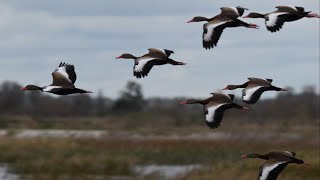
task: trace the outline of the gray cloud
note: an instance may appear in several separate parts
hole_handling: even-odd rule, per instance
[[[125,84],[127,80],[136,80],[132,75],[133,62],[129,60],[117,60],[113,58],[127,51],[137,55],[145,54],[148,47],[157,47],[175,50],[174,59],[186,61],[188,65],[184,67],[164,66],[154,68],[147,78],[137,81],[141,83],[147,96],[204,96],[214,90],[220,89],[230,82],[242,82],[249,76],[265,77],[274,78],[277,85],[288,85],[298,88],[306,84],[314,84],[319,88],[319,20],[306,18],[300,21],[285,24],[284,28],[278,33],[272,34],[266,31],[263,20],[243,19],[249,22],[259,24],[262,29],[256,30],[241,28],[227,29],[223,34],[217,48],[210,51],[202,49],[201,39],[202,23],[186,24],[193,16],[201,15],[211,17],[218,13],[220,7],[240,5],[254,11],[268,12],[274,9],[278,2],[263,1],[258,3],[254,0],[244,2],[237,0],[227,1],[191,1],[177,0],[151,1],[147,0],[129,1],[120,0],[106,1],[99,0],[89,1],[80,0],[76,1],[47,1],[35,0],[23,1],[13,0],[0,3],[0,15],[2,19],[0,23],[0,80],[14,80],[23,84],[36,83],[43,85],[51,83],[51,72],[61,60],[75,64],[78,77],[77,86],[95,91],[102,89],[106,95],[114,97]],[[315,0],[294,3],[290,0],[285,0],[281,4],[299,5],[319,13],[319,1]]]

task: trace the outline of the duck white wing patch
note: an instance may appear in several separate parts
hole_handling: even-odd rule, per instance
[[[58,73],[64,77],[69,81],[72,83],[72,82],[69,77],[68,73],[66,71],[66,67],[64,66],[62,67],[60,67],[55,70],[56,73]]]
[[[280,12],[278,13],[272,13],[268,15],[266,20],[265,23],[267,27],[273,27],[277,25],[277,23],[279,16],[285,14],[289,14],[286,12]]]
[[[138,64],[135,64],[134,69],[135,72],[142,72],[144,68],[145,65],[150,61],[156,59],[154,58],[145,58],[147,59],[143,59],[138,61]]]
[[[280,162],[267,166],[263,166],[262,169],[261,175],[259,176],[259,180],[267,180],[268,176],[269,176],[270,172],[280,165],[288,162],[283,161],[285,162]]]
[[[288,151],[284,151],[284,152],[289,154],[289,156],[294,156],[296,155],[292,152]]]
[[[203,36],[203,40],[208,42],[209,41],[213,40],[211,39],[214,33],[214,29],[218,26],[223,24],[227,22],[225,21],[226,22],[222,22],[213,24],[205,24],[204,27],[206,29],[204,34]]]
[[[53,89],[60,88],[62,88],[62,86],[48,86],[44,88],[43,91],[45,92],[49,92]]]
[[[261,88],[264,86],[255,86],[255,87],[244,89],[243,90],[242,95],[242,99],[245,101],[250,101],[252,98],[253,94]]]
[[[298,11],[298,9],[294,6],[287,6],[293,9],[294,11]]]
[[[148,52],[154,55],[159,58],[167,58],[168,56],[164,49],[154,48],[149,48],[148,50],[150,51]],[[152,57],[154,57],[153,55]]]
[[[160,51],[165,55],[167,56],[166,52],[162,49],[154,48]]]
[[[207,122],[212,123],[216,120],[214,119],[216,111],[219,107],[220,107],[226,104],[226,103],[222,104],[218,104],[214,106],[207,107],[207,114],[205,114],[205,118]]]
[[[236,14],[240,16],[237,8],[233,7],[230,7],[235,13]]]

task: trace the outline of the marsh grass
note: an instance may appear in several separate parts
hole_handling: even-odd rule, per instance
[[[106,136],[98,138],[17,138],[13,135],[19,132],[19,128],[15,129],[9,126],[9,135],[0,137],[0,162],[8,164],[13,172],[22,175],[23,179],[37,180],[42,179],[50,180],[69,179],[85,180],[90,179],[108,179],[113,176],[137,177],[131,169],[136,165],[148,165],[152,164],[163,165],[178,165],[201,164],[206,168],[199,170],[195,170],[179,179],[191,180],[196,179],[212,179],[241,180],[256,179],[259,167],[264,161],[252,159],[240,159],[241,154],[252,152],[263,153],[273,150],[288,150],[297,152],[296,156],[308,162],[312,166],[289,165],[279,177],[283,180],[318,180],[320,176],[319,124],[315,123],[297,124],[293,121],[284,124],[281,120],[270,123],[244,123],[240,121],[231,121],[225,120],[218,129],[211,130],[202,123],[192,125],[188,124],[176,125],[164,122],[158,123],[154,121],[140,123],[140,126],[130,126],[126,121],[132,121],[132,117],[127,117],[123,120],[107,119],[94,119],[89,123],[89,119],[78,119],[76,129],[100,129],[109,131]],[[71,128],[74,121],[60,119],[52,122],[48,121],[51,125],[46,127],[57,127],[61,128],[65,125]],[[235,134],[225,139],[211,139],[206,137],[215,133]],[[145,179],[157,179],[157,175],[150,175]],[[200,135],[194,138],[193,134]],[[38,125],[34,127],[43,127]],[[270,133],[274,134],[268,137]],[[266,138],[257,138],[259,136]]]
[[[202,170],[196,170],[182,179],[223,179],[255,179],[258,172],[258,168],[262,161],[249,159],[241,159],[240,155],[250,152],[258,152],[262,153],[276,149],[283,149],[296,151],[298,157],[312,164],[312,166],[306,166],[290,165],[281,175],[281,179],[317,179],[320,177],[319,166],[319,154],[318,143],[314,142],[307,143],[308,139],[301,141],[285,141],[278,139],[271,139],[267,141],[249,140],[236,138],[228,140],[175,139],[140,139],[138,140],[112,137],[106,137],[98,139],[83,138],[79,139],[44,138],[26,139],[20,139],[9,137],[0,138],[0,161],[8,163],[14,172],[22,175],[30,179],[59,179],[65,177],[69,177],[66,179],[89,179],[96,176],[100,177],[119,176],[135,176],[131,170],[134,165],[163,164],[181,165],[182,164],[202,164],[209,168]]]

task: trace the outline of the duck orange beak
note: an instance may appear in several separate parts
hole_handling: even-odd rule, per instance
[[[195,22],[192,20],[194,19],[190,20],[186,23],[188,23]]]
[[[28,89],[26,87],[19,89],[23,91],[26,90]]]
[[[179,103],[181,104],[187,104],[187,102],[185,101],[183,102]]]
[[[230,90],[226,87],[221,90]]]
[[[319,16],[317,13],[310,13],[305,17],[312,18],[320,18],[320,14]]]
[[[122,58],[122,56],[118,56],[118,57],[115,58],[118,59]]]

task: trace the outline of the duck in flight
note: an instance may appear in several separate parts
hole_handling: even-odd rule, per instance
[[[175,61],[172,59],[168,57],[175,52],[166,49],[148,48],[149,52],[141,57],[137,57],[131,54],[127,53],[123,54],[120,56],[116,57],[116,59],[133,59],[135,63],[133,69],[133,75],[137,78],[143,78],[148,75],[153,66],[158,65],[163,65],[167,64],[176,65],[184,65],[187,63]]]
[[[250,104],[254,104],[258,101],[261,96],[263,92],[268,91],[287,91],[287,89],[281,88],[274,86],[271,84],[273,80],[271,79],[265,79],[259,78],[251,77],[247,79],[250,80],[244,83],[245,84],[237,85],[230,85],[226,86],[223,90],[233,90],[239,88],[244,88],[242,92],[242,99],[245,103]]]
[[[212,129],[219,127],[223,117],[225,110],[233,108],[239,109],[243,109],[247,110],[250,108],[244,107],[233,102],[234,96],[235,95],[230,94],[212,93],[211,92],[212,96],[206,99],[202,100],[190,99],[179,104],[199,104],[203,105],[205,119],[207,126],[211,128]]]
[[[259,158],[265,160],[266,160],[265,163],[260,166],[259,171],[258,180],[276,180],[279,175],[286,166],[291,163],[292,164],[297,164],[301,165],[301,164],[305,165],[309,165],[302,160],[298,159],[295,157],[296,153],[295,152],[283,151],[273,151],[266,154],[262,155],[254,153],[251,153],[240,156],[243,158]]]
[[[315,13],[311,13],[310,11],[306,12],[303,7],[291,6],[276,6],[277,10],[273,12],[265,14],[264,14],[253,12],[242,18],[261,18],[265,19],[265,24],[268,31],[272,32],[276,32],[280,30],[283,26],[285,22],[290,22],[295,21],[301,19],[305,17],[310,18],[320,18],[320,15],[319,15]]]
[[[52,74],[53,79],[53,83],[49,86],[39,87],[35,85],[28,85],[20,90],[39,90],[43,92],[46,92],[58,95],[66,95],[80,93],[80,94],[85,93],[93,93],[90,91],[88,91],[76,88],[74,85],[75,82],[77,77],[73,65],[62,62],[61,62],[58,67]]]
[[[205,21],[208,22],[203,25],[203,37],[202,35],[203,43],[203,47],[206,49],[214,48],[217,44],[223,31],[225,28],[238,27],[240,26],[248,28],[253,28],[258,29],[258,26],[254,24],[249,24],[238,19],[237,18],[242,16],[245,10],[247,10],[248,9],[239,6],[237,7],[224,7],[220,8],[222,12],[218,15],[212,18],[208,18],[199,16],[195,17],[186,23],[197,22]]]

